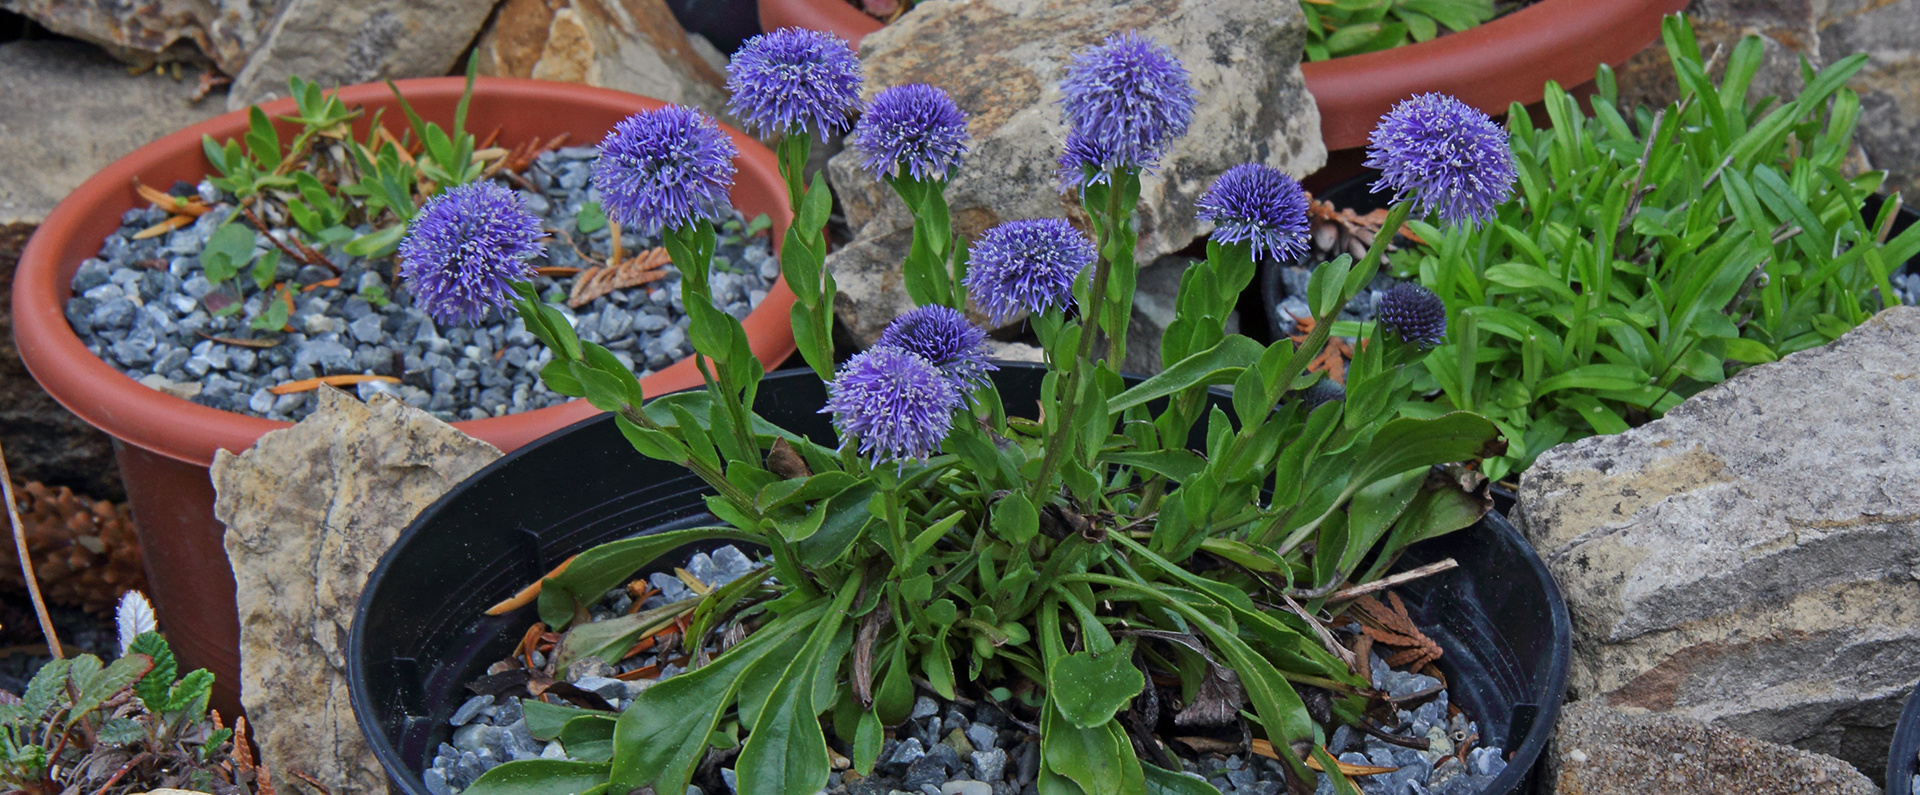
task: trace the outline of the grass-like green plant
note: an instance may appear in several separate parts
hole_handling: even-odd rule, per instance
[[[1382,50],[1430,40],[1440,35],[1442,28],[1456,32],[1480,25],[1493,18],[1496,12],[1493,0],[1300,0],[1300,6],[1306,18],[1305,58],[1310,62]]]
[[[1544,103],[1552,124],[1537,129],[1517,104],[1508,121],[1520,192],[1479,229],[1411,224],[1432,248],[1394,263],[1447,301],[1453,340],[1425,362],[1441,396],[1427,411],[1471,410],[1494,419],[1510,442],[1507,455],[1487,461],[1487,474],[1497,479],[1527,467],[1543,450],[1565,440],[1620,431],[1659,417],[1682,400],[1744,368],[1831,341],[1867,318],[1893,295],[1887,276],[1920,249],[1920,227],[1886,240],[1896,201],[1871,218],[1862,215],[1863,199],[1882,185],[1884,173],[1844,174],[1860,102],[1845,85],[1867,56],[1851,55],[1817,72],[1803,68],[1806,88],[1788,101],[1746,98],[1764,46],[1751,36],[1726,53],[1724,74],[1717,84],[1685,18],[1667,18],[1662,33],[1680,85],[1680,99],[1665,108],[1619,109],[1613,73],[1601,66],[1590,116],[1559,86],[1548,84]]]

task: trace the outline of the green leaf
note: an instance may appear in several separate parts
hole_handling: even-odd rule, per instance
[[[609,663],[615,663],[624,658],[626,650],[649,632],[671,623],[690,610],[699,599],[691,598],[652,609],[576,626],[564,634],[554,653],[557,667],[563,670],[574,662],[591,657],[596,657]]]
[[[1111,720],[1094,728],[1080,728],[1069,723],[1052,704],[1051,692],[1048,705],[1043,707],[1041,741],[1043,768],[1076,784],[1087,795],[1133,795],[1145,790],[1144,775],[1129,739],[1116,722]]]
[[[251,273],[252,279],[257,287],[261,290],[270,289],[274,284],[280,259],[280,249],[274,248],[269,250],[255,261]]]
[[[1048,671],[1048,694],[1063,718],[1076,727],[1090,729],[1107,724],[1116,712],[1127,705],[1145,686],[1144,676],[1132,660],[1133,644],[1127,641],[1116,648],[1098,656],[1086,651],[1070,654],[1054,663]]]
[[[604,763],[609,762],[613,754],[613,737],[617,721],[613,715],[594,713],[577,717],[569,721],[563,728],[559,738],[569,759],[583,762]]]
[[[152,668],[134,684],[134,692],[147,707],[150,712],[161,713],[167,708],[169,695],[178,672],[177,663],[169,645],[158,632],[149,631],[139,635],[129,644],[128,653],[145,655],[152,661]]]
[[[1118,413],[1159,398],[1164,398],[1192,387],[1233,383],[1244,369],[1257,363],[1265,351],[1264,347],[1247,337],[1236,335],[1227,338],[1212,347],[1189,356],[1158,374],[1136,385],[1109,401],[1108,408],[1111,413]]]
[[[602,714],[595,711],[570,706],[550,704],[536,699],[522,699],[522,706],[529,734],[537,740],[550,741],[558,738],[568,722],[580,716]]]
[[[996,534],[1013,545],[1025,545],[1037,535],[1039,527],[1037,510],[1025,495],[1016,491],[1008,494],[997,502],[992,509],[990,525]]]
[[[105,702],[126,690],[153,668],[153,661],[145,655],[128,653],[104,668],[83,678],[76,676],[73,682],[77,691],[69,717],[69,721],[84,716]]]
[[[287,327],[291,309],[281,293],[267,296],[263,302],[262,311],[250,321],[250,328],[261,331],[276,331]]]
[[[793,659],[762,709],[735,763],[740,791],[772,795],[811,795],[825,785],[831,770],[825,736],[818,715],[815,690],[817,666],[844,619],[849,606],[861,587],[861,577],[849,577],[823,618],[818,622],[801,653]]]
[[[884,728],[876,715],[871,711],[862,711],[858,720],[853,746],[853,768],[863,775],[870,775],[883,747],[884,735]]]
[[[595,791],[605,792],[610,768],[609,764],[565,760],[535,759],[508,762],[489,770],[464,791],[462,795],[586,795]]]
[[[164,714],[171,715],[180,715],[188,723],[197,722],[205,716],[214,680],[213,674],[205,669],[196,669],[183,677],[173,689]]]
[[[825,612],[825,604],[817,604],[811,608],[770,622],[705,666],[664,680],[645,690],[617,720],[611,782],[615,791],[628,792],[643,786],[653,786],[657,792],[684,792],[693,769],[705,754],[708,738],[722,713],[733,702],[743,672],[793,634],[811,628]]]
[[[1145,795],[1220,795],[1220,791],[1206,780],[1194,774],[1180,773],[1167,770],[1151,764],[1142,763],[1142,767],[1145,779]]]
[[[99,743],[108,746],[123,746],[132,744],[146,738],[146,731],[140,723],[130,718],[121,717],[108,719],[97,729],[96,738]]]
[[[376,258],[395,251],[407,232],[407,226],[401,224],[372,232],[349,241],[342,248],[343,252],[357,257]]]
[[[64,704],[73,659],[57,659],[46,662],[29,683],[21,698],[29,720],[36,720],[56,704],[56,700]]]
[[[596,546],[581,553],[571,560],[562,573],[544,578],[539,604],[540,618],[557,632],[571,623],[577,605],[587,605],[599,599],[609,590],[624,582],[657,558],[689,543],[718,539],[749,541],[758,540],[755,535],[731,527],[702,527],[639,536]]]
[[[607,226],[608,220],[598,202],[589,201],[583,204],[576,218],[576,228],[579,232],[589,234]]]
[[[234,278],[241,266],[251,261],[258,237],[253,230],[241,224],[227,224],[215,229],[198,258],[209,280],[216,284],[223,283]]]

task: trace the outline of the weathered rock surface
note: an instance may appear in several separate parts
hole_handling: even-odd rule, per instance
[[[217,98],[190,103],[197,71],[187,69],[179,82],[153,72],[130,77],[123,66],[92,46],[74,42],[41,40],[0,43],[0,140],[7,142],[0,150],[0,224],[39,223],[62,198],[105,165],[153,140],[224,111]]]
[[[470,46],[494,6],[493,0],[357,0],[348,4],[334,0],[281,0],[285,5],[237,73],[228,98],[228,109],[239,109],[268,97],[285,94],[288,77],[297,75],[325,86],[354,84],[392,78],[444,75],[455,68],[457,59]]]
[[[384,395],[365,405],[341,391],[323,387],[318,411],[292,428],[265,434],[253,448],[237,456],[221,450],[211,470],[217,497],[214,514],[227,526],[226,547],[234,571],[240,615],[243,700],[265,763],[278,773],[295,769],[314,776],[332,792],[384,792],[385,776],[357,728],[348,699],[345,647],[353,613],[368,574],[404,526],[441,494],[500,455],[497,449]]]
[[[1136,28],[1172,50],[1189,71],[1199,97],[1192,129],[1143,185],[1137,258],[1144,263],[1184,247],[1203,232],[1192,204],[1220,172],[1240,162],[1262,161],[1298,176],[1316,170],[1325,161],[1317,111],[1297,69],[1305,22],[1294,5],[1213,0],[1122,0],[1092,4],[1070,0],[925,0],[905,17],[862,40],[867,96],[885,87],[917,82],[942,86],[970,116],[971,152],[947,195],[957,230],[971,238],[1007,219],[1078,216],[1077,200],[1062,198],[1055,183],[1056,161],[1065,132],[1058,105],[1058,84],[1072,53],[1120,31]],[[828,174],[857,238],[828,259],[840,289],[836,312],[861,345],[871,344],[894,316],[910,307],[898,269],[910,241],[910,216],[892,190],[859,170],[857,153],[843,153],[831,162]]]
[[[499,8],[476,49],[482,74],[562,81],[611,88],[693,106],[724,117],[726,98],[724,74],[704,57],[662,0],[507,0]]]
[[[30,17],[56,33],[99,44],[123,60],[140,63],[204,56],[229,74],[237,73],[288,0],[161,0],[157,2],[130,3],[123,0],[0,0],[0,7]]]
[[[1642,713],[1626,713],[1589,701],[1567,705],[1559,720],[1547,758],[1544,791],[1564,795],[1725,795],[1730,792],[1745,795],[1878,795],[1880,789],[1858,771],[1837,758],[1754,739],[1678,716]]]
[[[1902,703],[1920,673],[1920,384],[1920,308],[1900,307],[1882,312],[1837,342],[1747,371],[1694,397],[1655,422],[1620,435],[1590,438],[1551,449],[1524,475],[1519,493],[1524,533],[1542,554],[1566,596],[1575,628],[1571,689],[1580,698],[1683,715],[1750,736],[1840,757],[1862,770],[1879,771]]]
[[[1862,98],[1856,139],[1871,167],[1891,172],[1889,190],[1901,190],[1910,196],[1920,192],[1920,0],[1786,0],[1763,2],[1748,0],[1692,0],[1687,10],[1701,44],[1709,54],[1716,45],[1731,49],[1744,35],[1759,34],[1766,48],[1763,65],[1755,77],[1750,97],[1795,94],[1802,85],[1799,69],[1802,56],[1818,68],[1857,52],[1869,55],[1869,62],[1848,84]],[[1657,43],[1622,66],[1619,83],[1625,96],[1664,104],[1677,94],[1665,50]]]

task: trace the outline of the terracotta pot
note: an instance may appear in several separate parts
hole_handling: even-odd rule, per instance
[[[1320,111],[1323,142],[1330,151],[1365,146],[1376,122],[1395,103],[1422,92],[1448,93],[1492,115],[1504,114],[1514,101],[1529,105],[1542,99],[1545,81],[1553,80],[1568,88],[1590,81],[1600,63],[1619,64],[1659,37],[1661,16],[1683,10],[1688,0],[1544,0],[1474,28],[1405,47],[1302,64],[1303,75]]]
[[[757,0],[760,24],[763,30],[769,31],[785,27],[792,27],[832,33],[846,39],[856,52],[864,36],[880,29],[884,25],[881,21],[866,14],[845,0]]]
[[[1323,142],[1330,151],[1364,147],[1377,120],[1396,102],[1422,92],[1446,92],[1493,115],[1504,114],[1513,101],[1528,105],[1542,99],[1544,82],[1552,79],[1569,88],[1590,81],[1600,63],[1619,64],[1659,37],[1661,15],[1683,10],[1688,0],[1544,0],[1471,29],[1405,47],[1302,64],[1303,75],[1320,111]],[[836,33],[858,46],[860,39],[883,25],[844,0],[757,0],[763,29],[791,26]]]
[[[63,316],[73,274],[117,227],[123,212],[140,205],[133,181],[164,188],[177,180],[198,181],[211,170],[202,152],[202,134],[221,142],[245,134],[248,114],[236,111],[175,132],[109,165],[65,198],[43,222],[22,253],[12,290],[15,336],[25,364],[42,386],[67,409],[113,437],[142,545],[152,600],[184,671],[205,666],[218,677],[216,705],[226,711],[238,709],[238,627],[232,574],[223,545],[224,527],[213,517],[213,492],[207,471],[217,450],[243,451],[263,434],[290,424],[208,408],[146,388],[89,352]],[[662,106],[658,100],[604,89],[522,79],[480,78],[470,108],[467,128],[484,137],[496,129],[503,146],[568,133],[572,144],[595,144],[622,117]],[[745,215],[768,214],[773,241],[779,241],[792,217],[773,154],[750,136],[727,128],[741,154],[732,200]],[[598,412],[582,400],[508,416],[455,423],[456,427],[507,452]],[[744,322],[754,353],[771,369],[795,351],[788,315],[795,297],[781,280]],[[402,92],[424,118],[448,124],[464,84],[458,77],[398,81]],[[342,88],[342,101],[368,110],[355,124],[361,139],[374,112],[385,107],[387,120],[404,119],[384,83]],[[691,360],[683,360],[642,380],[649,395],[701,385],[702,378]],[[270,117],[295,113],[291,99],[263,105]],[[282,124],[282,141],[295,129]]]

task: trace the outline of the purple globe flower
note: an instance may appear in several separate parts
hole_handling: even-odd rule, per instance
[[[1057,180],[1062,194],[1076,194],[1091,185],[1110,182],[1110,163],[1116,162],[1119,158],[1112,156],[1107,148],[1077,130],[1068,133],[1058,160]]]
[[[895,347],[917,354],[939,368],[952,382],[957,392],[964,396],[988,384],[987,372],[998,369],[987,361],[988,353],[986,332],[968,320],[964,313],[946,306],[928,305],[903,313],[887,327],[877,342],[877,347]]]
[[[1376,315],[1385,326],[1399,335],[1404,341],[1429,348],[1439,345],[1445,340],[1447,327],[1447,313],[1443,300],[1422,285],[1409,282],[1402,282],[1389,289],[1380,299],[1376,307]]]
[[[945,91],[930,85],[911,84],[884,89],[876,94],[849,137],[848,141],[865,155],[862,165],[876,180],[898,176],[903,168],[914,180],[947,180],[957,170],[967,149],[968,134],[966,114],[958,108]]]
[[[1383,173],[1372,189],[1376,192],[1392,189],[1396,202],[1412,197],[1416,216],[1436,215],[1446,223],[1480,222],[1492,217],[1497,207],[1510,197],[1516,177],[1507,134],[1485,114],[1451,96],[1429,92],[1397,104],[1371,133],[1366,165]]]
[[[1108,37],[1103,43],[1076,54],[1061,85],[1064,96],[1062,102],[1070,134],[1084,138],[1076,145],[1071,138],[1062,166],[1078,174],[1082,165],[1091,165],[1102,171],[1154,166],[1173,141],[1186,133],[1194,111],[1195,93],[1188,81],[1188,72],[1172,53],[1134,30]]]
[[[822,413],[831,413],[837,430],[859,439],[859,452],[877,463],[884,460],[926,459],[950,432],[953,412],[964,404],[949,378],[939,368],[918,354],[895,347],[878,346],[848,359],[829,387],[829,397]]]
[[[609,218],[647,235],[658,235],[662,229],[684,228],[699,219],[717,220],[724,214],[735,171],[732,161],[737,151],[727,134],[705,113],[685,106],[669,105],[657,110],[642,112],[619,121],[602,142],[592,177],[602,196],[603,209]]]
[[[513,296],[512,284],[534,278],[533,268],[526,260],[543,253],[541,221],[525,210],[519,194],[492,181],[480,181],[452,188],[429,200],[412,222],[410,231],[400,246],[399,276],[404,279],[417,305],[439,324],[477,323],[489,310],[508,306]]]
[[[1031,219],[1006,222],[988,230],[972,248],[965,284],[975,303],[997,324],[1025,312],[1041,313],[1049,308],[1065,308],[1073,302],[1072,287],[1079,273],[1094,261],[1096,254],[1093,243],[1064,219]]]
[[[814,131],[819,137],[845,128],[852,113],[858,108],[862,64],[847,42],[833,34],[792,28],[782,28],[750,38],[733,56],[728,68],[729,111],[756,134],[769,135]]]
[[[1309,249],[1308,197],[1297,181],[1277,169],[1264,165],[1250,163],[1233,166],[1219,178],[1198,203],[1198,218],[1216,224],[1211,238],[1223,242],[1249,244],[1256,261],[1264,254],[1277,261],[1290,261],[1305,255]]]

